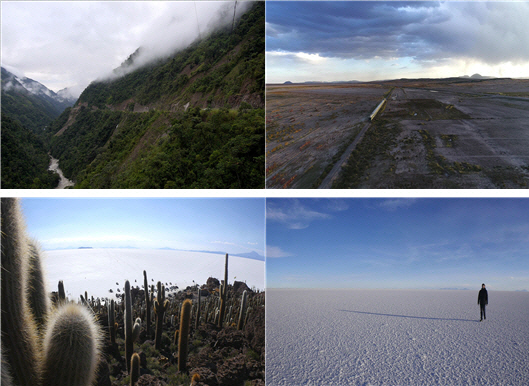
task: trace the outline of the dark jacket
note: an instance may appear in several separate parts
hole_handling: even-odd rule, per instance
[[[488,297],[487,290],[484,288],[483,288],[479,291],[478,298],[478,304],[480,304],[483,306],[488,304]]]

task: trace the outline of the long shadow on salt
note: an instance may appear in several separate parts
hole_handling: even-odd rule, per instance
[[[454,321],[475,322],[480,323],[478,320],[464,319],[445,318],[425,317],[418,316],[402,315],[389,314],[379,313],[360,311],[350,310],[339,310],[337,311],[345,312],[374,315],[383,316],[395,317],[408,318],[416,319],[435,320],[450,321]]]

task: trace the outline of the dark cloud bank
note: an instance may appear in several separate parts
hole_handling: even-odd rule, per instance
[[[267,51],[300,52],[344,59],[360,59],[410,57],[424,65],[431,63],[436,65],[450,59],[474,59],[492,65],[508,61],[517,64],[529,61],[529,33],[527,27],[529,16],[529,2],[505,2],[501,3],[479,2],[347,2],[286,2],[267,2]]]

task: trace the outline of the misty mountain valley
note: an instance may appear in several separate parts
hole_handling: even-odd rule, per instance
[[[265,160],[265,127],[264,104],[265,2],[255,2],[245,6],[248,10],[237,19],[232,4],[227,22],[207,35],[197,39],[188,46],[160,59],[149,59],[149,49],[141,46],[107,78],[93,81],[74,102],[36,82],[46,90],[39,94],[25,84],[32,79],[15,76],[2,67],[2,188],[56,188],[59,182],[59,175],[48,169],[51,157],[57,160],[65,177],[74,183],[73,188],[264,188]]]

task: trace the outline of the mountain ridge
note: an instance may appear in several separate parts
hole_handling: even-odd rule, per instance
[[[60,160],[61,168],[68,178],[75,180],[78,188],[214,188],[252,188],[264,186],[264,4],[257,2],[242,16],[233,30],[225,27],[167,58],[155,61],[115,79],[93,81],[81,94],[74,106],[65,110],[50,126],[48,134],[53,157]],[[141,48],[130,55],[123,65],[132,63]]]

